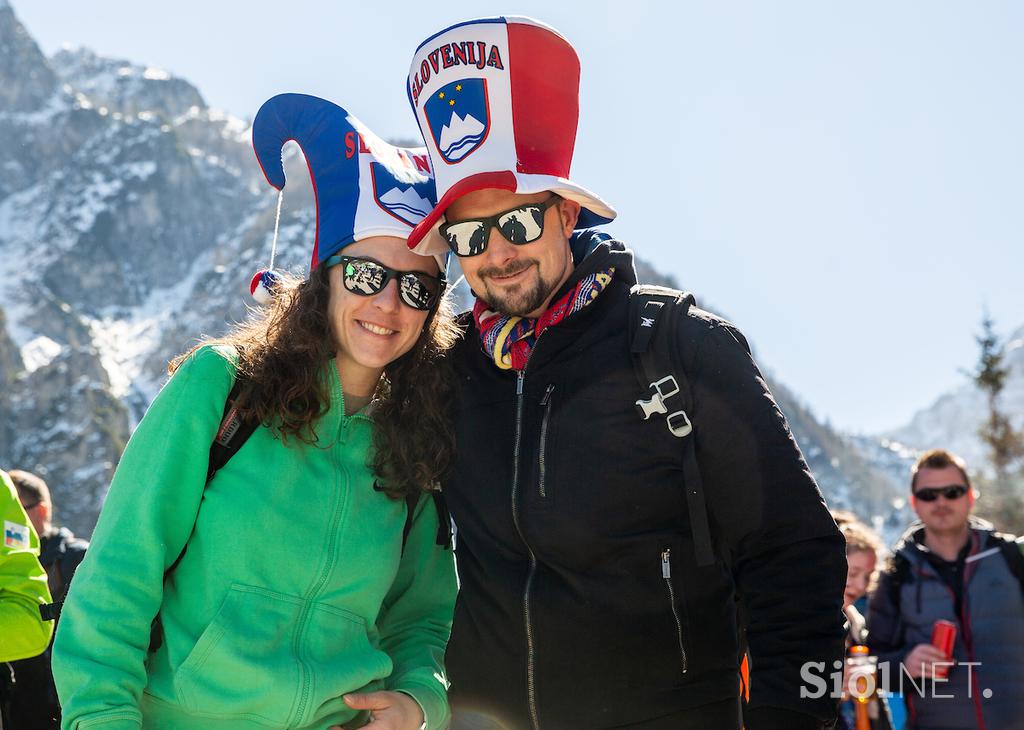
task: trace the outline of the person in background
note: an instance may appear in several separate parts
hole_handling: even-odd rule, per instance
[[[879,555],[883,549],[882,541],[875,532],[851,513],[843,511],[832,511],[833,516],[845,539],[848,568],[843,610],[847,618],[847,648],[855,645],[868,646],[866,621],[854,605],[872,589],[877,575],[876,567]],[[868,709],[872,730],[892,730],[893,725],[886,699],[880,695],[869,700]],[[855,730],[855,700],[846,696],[840,707],[840,729]],[[847,676],[844,671],[844,697],[848,686]]]
[[[56,527],[53,523],[54,507],[49,487],[41,477],[28,471],[10,470],[9,475],[16,488],[20,501],[40,538],[40,562],[47,573],[49,589],[56,606],[62,603],[75,573],[84,556],[89,543],[78,538],[66,527]],[[0,689],[8,698],[8,712],[11,726],[39,729],[60,727],[60,710],[51,670],[51,653],[48,649],[40,655],[10,663],[11,672],[0,673]]]
[[[439,511],[428,493],[446,469],[454,451],[443,356],[455,336],[437,260],[414,255],[406,246],[414,200],[427,207],[429,177],[413,165],[416,152],[387,145],[342,108],[317,98],[287,93],[267,101],[253,123],[253,144],[268,180],[284,186],[281,149],[286,140],[297,140],[306,155],[317,192],[317,227],[309,276],[303,279],[261,271],[252,287],[268,295],[266,307],[222,337],[207,340],[170,363],[171,376],[139,424],[120,460],[88,552],[68,595],[54,647],[53,668],[67,730],[282,728],[362,727],[378,730],[442,730],[449,723],[443,660],[456,591],[453,555],[439,541]],[[246,422],[255,430],[211,478],[211,444],[226,446]]]
[[[908,727],[916,730],[976,728],[999,730],[1019,728],[1024,714],[1024,674],[1021,670],[1021,658],[1024,654],[1024,559],[1013,537],[994,532],[993,526],[971,515],[976,498],[964,460],[941,448],[923,453],[911,469],[911,505],[918,517],[898,542],[871,599],[867,619],[869,645],[881,664],[888,661],[890,683],[900,682],[909,709]],[[939,620],[952,622],[957,629],[952,661],[931,643],[933,629]]]
[[[52,633],[52,624],[42,620],[40,607],[51,602],[45,571],[39,561],[39,538],[19,499],[15,487],[6,471],[0,470],[0,519],[3,523],[3,539],[0,543],[0,673],[9,673],[9,667],[3,663],[35,657],[47,650]],[[5,723],[3,719],[10,697],[0,685],[0,727]],[[10,729],[18,726],[8,723]]]
[[[88,548],[88,542],[78,538],[66,527],[53,525],[54,507],[49,486],[40,476],[24,470],[10,470],[9,475],[16,488],[21,502],[40,538],[40,562],[47,571],[49,587],[55,602],[61,601],[66,594],[72,579]]]

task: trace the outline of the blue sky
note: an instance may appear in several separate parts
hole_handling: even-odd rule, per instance
[[[408,139],[418,134],[403,91],[409,61],[419,41],[454,21],[509,12],[537,17],[561,30],[578,48],[583,67],[581,122],[572,177],[618,207],[620,216],[610,230],[708,304],[728,315],[749,335],[762,366],[796,391],[817,414],[848,430],[871,432],[899,425],[946,390],[961,384],[977,353],[973,337],[986,306],[1004,334],[1024,324],[1024,93],[1024,4],[1016,2],[676,2],[499,2],[451,0],[444,3],[236,2],[12,1],[16,12],[48,54],[67,42],[166,69],[195,83],[211,105],[250,118],[265,98],[286,90],[313,93],[343,104],[384,137]]]

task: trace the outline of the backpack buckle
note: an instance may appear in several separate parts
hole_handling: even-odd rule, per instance
[[[648,420],[652,414],[664,414],[668,412],[663,400],[676,395],[679,391],[678,385],[673,375],[669,375],[659,380],[651,383],[649,387],[655,391],[653,397],[647,400],[637,400],[636,404],[643,420]]]
[[[692,425],[687,415],[684,411],[680,410],[666,416],[667,424],[670,432],[678,438],[682,438],[690,434],[693,430]]]
[[[653,382],[649,386],[654,392],[651,398],[637,400],[635,404],[643,420],[648,420],[653,414],[666,414],[666,421],[669,432],[680,439],[692,433],[692,425],[685,411],[679,410],[669,414],[665,404],[665,400],[679,394],[679,385],[671,374]]]

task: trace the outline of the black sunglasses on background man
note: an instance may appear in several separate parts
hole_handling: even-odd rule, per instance
[[[913,493],[914,498],[924,502],[935,502],[940,495],[950,501],[958,499],[964,496],[968,492],[968,487],[964,485],[948,485],[950,486],[921,488]]]

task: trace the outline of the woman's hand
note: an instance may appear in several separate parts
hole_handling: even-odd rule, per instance
[[[390,691],[380,691],[367,693],[348,694],[343,697],[346,704],[353,709],[370,711],[370,721],[362,727],[371,730],[418,730],[424,724],[424,715],[418,703],[406,694]],[[331,730],[346,730],[341,726],[333,726]]]

